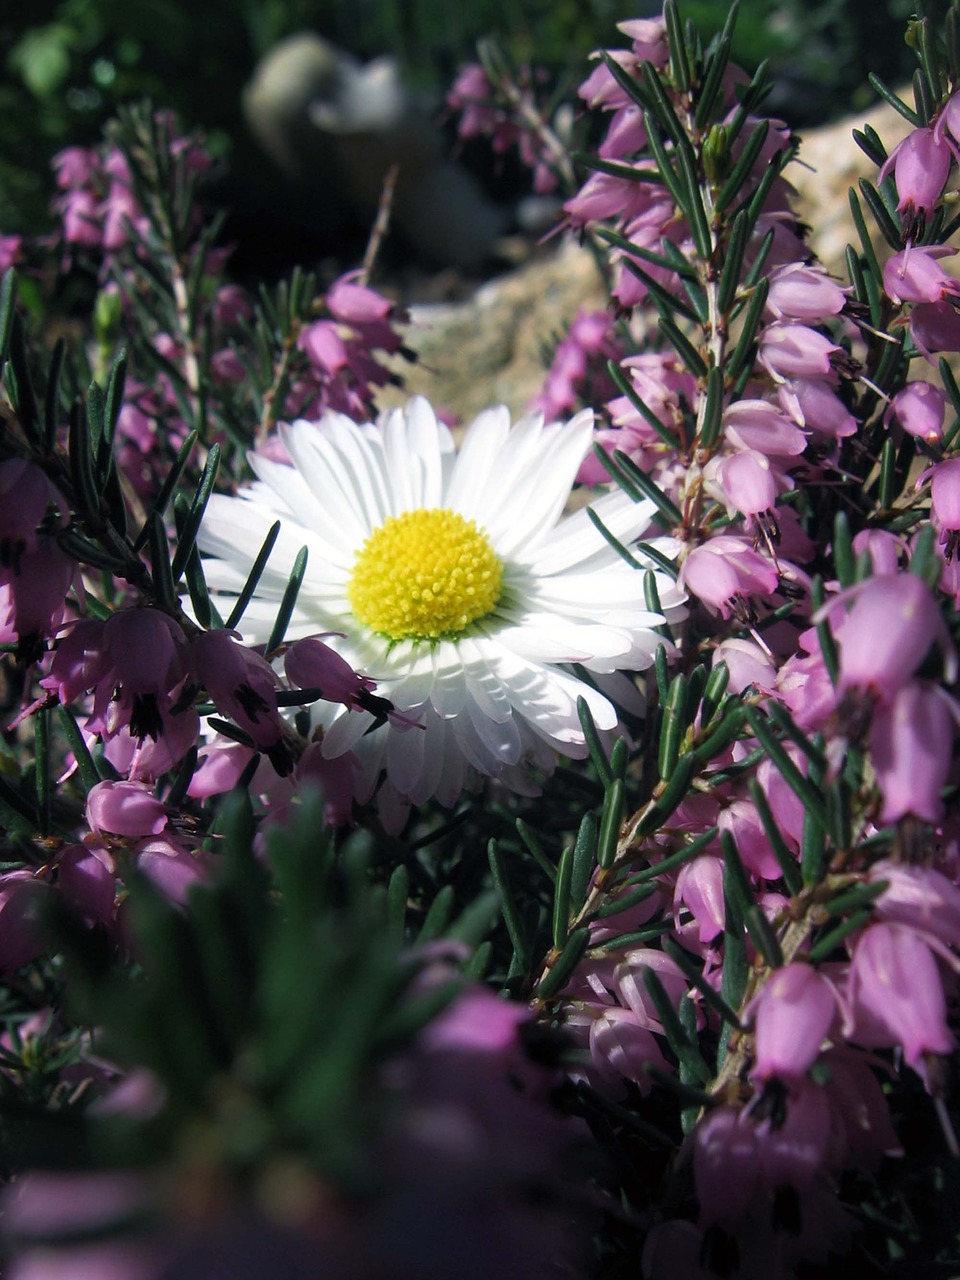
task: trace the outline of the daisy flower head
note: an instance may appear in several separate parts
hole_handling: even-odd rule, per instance
[[[513,425],[505,406],[483,411],[467,431],[459,448],[425,399],[416,397],[373,424],[358,424],[337,413],[279,428],[289,462],[253,453],[256,481],[235,496],[213,495],[199,536],[209,586],[222,595],[238,595],[269,528],[279,519],[281,532],[240,624],[251,645],[267,641],[297,555],[306,546],[307,568],[285,636],[290,641],[320,633],[342,633],[330,642],[351,666],[376,679],[378,691],[404,714],[379,725],[373,712],[316,703],[312,714],[323,727],[323,753],[329,758],[356,752],[356,799],[365,803],[378,788],[381,813],[391,826],[402,822],[406,806],[435,797],[448,806],[483,777],[498,778],[515,790],[531,793],[529,766],[549,772],[556,751],[575,758],[587,754],[576,701],[584,697],[600,730],[614,729],[618,713],[607,696],[566,668],[578,663],[608,687],[616,672],[647,668],[663,638],[653,628],[682,616],[682,594],[669,576],[655,573],[664,615],[649,611],[643,601],[643,576],[616,554],[583,509],[560,519],[594,430],[590,410],[561,425],[532,414]],[[616,491],[592,504],[605,527],[625,545],[649,529],[654,508]],[[651,541],[668,555],[676,551],[670,539]]]

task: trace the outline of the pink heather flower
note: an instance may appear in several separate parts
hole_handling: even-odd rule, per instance
[[[960,458],[951,458],[937,464],[931,469],[931,510],[939,529],[954,533],[960,530]]]
[[[763,400],[750,399],[736,401],[723,412],[723,431],[726,439],[736,450],[755,451],[768,456],[793,457],[803,453],[807,444],[806,436],[777,405]]]
[[[697,1196],[700,1208],[699,1221],[705,1225],[716,1223],[727,1225],[738,1222],[747,1214],[757,1193],[759,1173],[755,1127],[740,1108],[724,1105],[708,1110],[690,1135],[689,1142],[693,1148],[693,1167]]]
[[[911,680],[876,710],[871,723],[870,743],[877,784],[882,796],[880,820],[885,823],[897,822],[908,814],[932,823],[938,823],[943,817],[944,807],[940,794],[950,775],[952,767],[955,711],[945,691],[926,682]]]
[[[297,340],[297,346],[306,353],[311,363],[322,375],[336,375],[350,363],[346,345],[334,321],[318,320],[302,329]]]
[[[947,1054],[954,1048],[955,1040],[948,1026],[942,977],[929,943],[914,929],[897,924],[880,923],[869,926],[859,938],[853,953],[850,970],[850,997],[855,1016],[860,1010],[866,1012],[872,1045],[901,1045],[907,1065],[922,1070],[924,1054]],[[856,1024],[852,1030],[853,1037],[859,1039],[859,1028]]]
[[[723,931],[725,919],[725,911],[723,891],[723,860],[712,854],[702,854],[683,866],[676,880],[673,905],[675,917],[679,917],[681,907],[685,907],[694,917],[697,941],[703,947],[714,942]],[[681,928],[686,940],[690,930],[683,926]]]
[[[953,947],[960,945],[960,888],[943,873],[932,867],[888,861],[883,861],[872,866],[867,876],[870,883],[887,882],[887,887],[873,903],[874,914],[883,922],[902,924],[931,935],[944,944]]]
[[[116,878],[109,855],[101,849],[80,844],[65,847],[57,858],[57,882],[60,894],[67,906],[83,918],[90,925],[109,925],[113,924],[116,901]]]
[[[63,495],[38,466],[18,458],[12,458],[0,463],[0,564],[17,570],[17,558],[23,552],[36,550],[41,540],[40,526],[46,521],[51,530],[64,527],[69,519],[69,507]]]
[[[284,668],[288,679],[294,687],[302,689],[319,689],[326,701],[340,703],[352,710],[367,710],[381,716],[387,715],[397,728],[414,723],[410,718],[394,711],[392,703],[374,693],[377,686],[375,681],[358,673],[334,650],[319,637],[307,637],[290,646],[284,657]]]
[[[778,486],[778,476],[767,456],[751,448],[720,457],[716,470],[716,478],[729,506],[749,517],[772,511],[776,505]]]
[[[656,973],[675,1008],[689,988],[689,983],[679,966],[665,952],[649,948],[638,948],[628,953],[614,971],[614,982],[617,995],[626,1006],[631,1009],[641,1024],[656,1032],[662,1032],[662,1026],[643,977],[643,971],[649,967]]]
[[[883,421],[888,426],[892,418],[909,434],[930,443],[936,442],[942,436],[943,422],[947,401],[945,393],[938,387],[924,381],[916,381],[910,383],[895,395],[885,411]]]
[[[771,1192],[787,1184],[802,1192],[812,1188],[830,1165],[833,1135],[832,1116],[826,1089],[808,1080],[796,1082],[787,1102],[785,1118],[764,1119],[755,1124],[757,1162],[764,1181]]]
[[[658,68],[665,68],[669,60],[669,47],[667,39],[665,19],[658,17],[625,20],[617,24],[617,29],[631,40],[633,55],[640,61],[649,62]]]
[[[938,604],[931,591],[920,578],[908,571],[868,579],[842,595],[853,600],[853,607],[837,626],[834,608],[839,596],[830,603],[831,617],[839,642],[839,692],[857,689],[886,701],[906,683],[935,643],[951,655],[953,651]]]
[[[874,575],[894,574],[900,571],[901,561],[906,549],[902,538],[886,530],[878,529],[866,529],[861,531],[854,537],[852,545],[855,553],[858,557],[865,552],[869,553]]]
[[[729,535],[719,535],[691,551],[683,562],[679,580],[680,585],[710,606],[719,610],[721,617],[728,618],[739,611],[751,595],[767,596],[776,591],[779,579],[775,566],[753,549],[747,540]]]
[[[884,289],[893,302],[930,303],[947,301],[960,295],[960,281],[951,276],[938,265],[937,259],[957,254],[957,249],[947,246],[922,246],[910,245],[905,249],[895,254],[885,264],[883,270]]]
[[[192,777],[187,792],[191,797],[203,799],[232,790],[255,755],[254,749],[237,742],[219,737],[213,742],[201,748],[199,754],[199,764]]]
[[[904,235],[910,238],[922,228],[924,223],[933,213],[948,176],[952,160],[950,147],[943,139],[941,130],[929,127],[917,128],[896,146],[880,169],[878,180],[882,183],[893,168],[899,199],[897,208],[904,216]]]
[[[62,234],[66,243],[89,248],[99,247],[101,240],[100,207],[92,192],[80,189],[70,189],[56,204],[62,219]]]
[[[0,273],[4,273],[19,261],[22,253],[23,245],[22,237],[18,235],[0,235]]]
[[[670,1068],[653,1033],[631,1009],[611,1006],[589,1021],[589,1049],[592,1068],[599,1083],[613,1089],[617,1097],[623,1093],[626,1081],[634,1083],[644,1097],[653,1089],[653,1080],[649,1073],[651,1065],[669,1074]],[[573,1013],[566,1024],[575,1036],[579,1019]]]
[[[100,170],[99,159],[94,149],[71,146],[54,155],[52,162],[57,186],[64,190],[90,185]]]
[[[44,951],[46,939],[42,924],[50,886],[38,879],[28,870],[17,870],[0,875],[0,972],[10,972],[36,959]]]
[[[65,598],[76,576],[76,565],[64,553],[53,538],[44,536],[34,549],[23,551],[16,559],[16,568],[0,567],[0,643],[18,645],[24,655],[31,655],[35,647],[55,633],[63,617]]]
[[[801,426],[819,435],[834,439],[841,439],[856,434],[857,422],[829,383],[820,378],[795,377],[788,382],[780,382],[777,393],[781,406]]]
[[[135,849],[137,867],[165,896],[181,907],[186,904],[189,891],[195,884],[204,883],[209,877],[209,866],[202,856],[198,857],[173,840],[166,833],[139,841]]]
[[[833,371],[832,357],[843,354],[842,349],[825,336],[814,329],[800,324],[775,323],[768,326],[762,331],[759,342],[758,359],[773,379],[778,382],[791,377],[828,377]]]
[[[186,639],[180,626],[162,611],[151,608],[123,610],[111,616],[104,625],[101,660],[93,673],[95,686],[94,715],[90,727],[109,737],[127,725],[134,737],[142,739],[149,736],[156,741],[163,729],[163,711],[168,709],[173,693],[186,675]]]
[[[791,1082],[804,1076],[817,1057],[822,1043],[829,1031],[837,1011],[836,996],[830,983],[809,964],[795,962],[778,969],[770,976],[750,1006],[749,1014],[755,1025],[755,1058],[754,1077],[760,1081],[775,1076]]]
[[[140,837],[159,834],[167,826],[169,815],[166,808],[145,785],[131,781],[102,781],[91,788],[86,801],[86,819],[91,830],[99,836],[103,833],[125,837]]]
[[[261,655],[246,647],[236,632],[218,629],[202,633],[194,638],[190,647],[190,665],[193,675],[205,688],[221,714],[228,716],[249,735],[256,746],[269,749],[281,738],[282,724],[277,707],[276,694],[282,683],[273,668]]]
[[[762,692],[773,692],[776,686],[777,669],[770,654],[753,641],[739,638],[730,638],[721,642],[714,651],[713,665],[724,661],[729,671],[728,691],[732,693],[739,693],[751,685]]]
[[[774,319],[815,323],[822,322],[826,317],[839,314],[843,308],[848,290],[837,284],[822,270],[800,262],[791,262],[775,269],[769,276],[770,286],[765,306]]]
[[[918,349],[930,363],[935,365],[934,353],[946,351],[960,351],[960,315],[955,307],[946,301],[916,304],[910,313],[909,326],[911,337]]]
[[[721,832],[727,831],[733,836],[738,851],[747,869],[756,877],[768,880],[778,880],[782,873],[765,832],[755,806],[750,800],[735,800],[720,811],[717,822]]]

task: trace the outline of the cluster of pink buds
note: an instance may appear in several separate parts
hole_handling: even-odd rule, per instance
[[[532,172],[534,192],[546,195],[556,189],[558,181],[555,163],[544,148],[536,127],[537,121],[543,119],[542,110],[536,99],[536,86],[544,78],[528,67],[522,67],[510,84],[508,100],[492,83],[486,70],[478,63],[471,63],[461,69],[446,97],[446,107],[459,115],[458,134],[463,139],[488,136],[495,154],[502,155],[516,145],[521,162]]]
[[[292,384],[287,399],[287,413],[318,420],[326,410],[341,412],[356,420],[362,420],[370,414],[377,389],[396,381],[396,377],[377,354],[410,356],[398,328],[408,319],[405,310],[359,280],[360,272],[349,272],[336,280],[323,297],[325,315],[304,325],[297,339],[297,345],[306,357],[306,364]]]
[[[69,507],[64,497],[37,465],[14,458],[0,463],[0,644],[17,646],[22,656],[31,658],[55,631],[63,616],[64,600],[76,573],[76,566],[60,547],[55,534],[69,523]]]
[[[55,210],[61,218],[63,242],[70,248],[113,254],[128,244],[135,244],[149,235],[149,225],[134,193],[128,161],[115,145],[101,149],[72,146],[58,153],[53,162],[58,187],[62,194],[56,199]],[[206,173],[212,162],[210,156],[195,139],[172,133],[172,117],[166,114],[157,120],[169,133],[168,144],[173,163],[182,164],[186,175]]]

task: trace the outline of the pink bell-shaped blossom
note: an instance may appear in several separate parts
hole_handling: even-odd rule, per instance
[[[960,458],[951,458],[935,465],[931,470],[931,508],[938,527],[951,533],[960,531]]]
[[[749,517],[772,511],[776,504],[778,487],[777,474],[766,455],[750,449],[723,456],[717,469],[717,478],[729,506]]]
[[[878,529],[866,529],[860,531],[853,539],[853,551],[859,556],[865,552],[869,553],[874,575],[893,574],[900,572],[902,558],[905,552],[904,540],[886,530]]]
[[[877,784],[882,796],[880,818],[883,823],[896,822],[909,814],[931,823],[938,823],[943,816],[944,808],[940,793],[946,784],[952,768],[955,709],[950,706],[949,697],[939,686],[912,679],[896,691],[890,699],[877,708],[871,723],[870,743]]]
[[[839,649],[839,689],[841,693],[854,688],[869,693],[881,700],[888,699],[907,682],[935,643],[952,655],[953,651],[938,604],[930,590],[920,578],[908,572],[869,578],[845,594],[854,598],[853,608],[838,627]]]
[[[95,847],[79,844],[67,846],[59,855],[57,861],[57,883],[61,896],[69,907],[80,915],[91,925],[112,925],[115,911],[117,882],[109,854]]]
[[[819,1054],[821,1045],[833,1022],[837,1011],[836,996],[830,983],[808,963],[796,962],[775,970],[767,980],[750,1006],[750,1013],[755,1025],[755,1078],[762,1080],[775,1076],[787,1081],[794,1081],[804,1076]]]
[[[850,971],[850,997],[855,1017],[862,1009],[876,1038],[870,1037],[869,1044],[901,1045],[907,1063],[915,1069],[922,1068],[925,1053],[944,1054],[952,1051],[955,1041],[948,1027],[942,977],[930,946],[920,933],[903,925],[880,923],[868,927],[859,938],[853,953]],[[853,1039],[859,1038],[856,1024],[852,1030]]]
[[[721,642],[714,651],[714,666],[722,660],[729,670],[728,692],[739,693],[751,685],[762,692],[771,692],[775,689],[777,672],[775,663],[771,654],[753,641],[734,637]]]
[[[827,337],[811,327],[798,324],[775,323],[767,326],[760,335],[758,358],[775,382],[796,376],[811,377],[828,377],[833,370],[832,358],[842,354],[842,350]]]
[[[51,891],[51,887],[28,870],[17,870],[0,875],[0,972],[10,972],[36,959],[45,950],[46,938],[42,922],[44,918],[47,898]]]
[[[665,952],[649,948],[640,948],[628,953],[621,964],[617,966],[614,975],[617,993],[622,1001],[633,1011],[642,1024],[658,1032],[662,1030],[658,1014],[643,977],[644,970],[649,968],[656,972],[675,1008],[690,986],[680,967]]]
[[[715,941],[723,931],[725,919],[725,909],[723,891],[723,860],[713,854],[702,854],[683,866],[677,878],[674,895],[674,913],[679,916],[680,909],[684,907],[694,916],[697,940],[702,947]],[[685,934],[687,926],[682,926]]]
[[[946,351],[960,351],[960,314],[954,306],[947,302],[919,303],[913,307],[909,319],[909,327],[911,338],[918,349],[931,364],[936,365],[935,353]]]
[[[799,425],[814,433],[833,439],[843,439],[855,434],[857,429],[856,420],[828,381],[815,377],[795,377],[779,384],[777,393],[780,404],[794,419]]]
[[[938,259],[956,254],[957,250],[948,246],[919,246],[911,245],[890,257],[883,269],[884,289],[893,302],[934,303],[955,298],[960,294],[960,281],[951,276],[938,265]]]
[[[940,388],[924,381],[913,381],[906,386],[893,397],[884,414],[884,422],[887,426],[893,418],[908,434],[932,444],[941,438],[946,407],[946,396]]]
[[[880,921],[902,924],[931,935],[950,947],[960,947],[960,887],[935,867],[887,861],[874,864],[867,876],[871,883],[886,882],[886,887],[873,904],[874,913]]]
[[[726,440],[736,449],[778,457],[796,457],[803,453],[807,444],[806,436],[775,403],[752,399],[735,401],[723,414],[723,429]]]
[[[839,315],[846,301],[846,291],[823,271],[804,263],[793,262],[777,268],[770,273],[766,308],[776,320],[788,320],[817,324],[829,316]]]
[[[220,712],[229,717],[248,734],[257,747],[269,748],[279,741],[282,728],[276,697],[281,681],[271,666],[261,655],[246,647],[235,632],[218,629],[202,633],[194,638],[190,648],[190,663],[193,674],[204,686]]]
[[[649,1073],[650,1065],[669,1074],[670,1069],[653,1033],[629,1008],[611,1007],[590,1021],[589,1050],[593,1075],[617,1096],[623,1094],[626,1081],[634,1083],[644,1097],[653,1089],[653,1080]]]
[[[904,217],[904,235],[909,238],[921,230],[926,220],[932,215],[947,179],[952,161],[951,150],[939,129],[924,127],[914,130],[900,142],[881,167],[878,181],[883,182],[893,168],[899,198],[897,209]]]
[[[679,583],[688,591],[719,611],[723,618],[728,618],[740,608],[751,595],[768,596],[778,588],[779,576],[774,565],[752,548],[747,539],[721,534],[694,548],[683,562]]]
[[[787,1100],[785,1117],[776,1123],[765,1118],[755,1125],[757,1160],[764,1181],[772,1192],[789,1185],[802,1192],[812,1188],[830,1167],[833,1139],[832,1114],[825,1088],[808,1080],[802,1080],[795,1084]]]
[[[721,832],[729,832],[733,837],[739,854],[748,870],[756,877],[768,880],[778,880],[782,873],[765,832],[755,805],[750,800],[735,800],[720,811],[717,822]]]
[[[91,830],[99,836],[103,833],[124,837],[139,837],[159,834],[167,825],[169,816],[166,808],[147,787],[136,782],[122,781],[103,781],[94,785],[87,795],[86,818]]]
[[[746,1215],[758,1191],[759,1171],[755,1128],[739,1107],[721,1105],[706,1112],[688,1139],[693,1149],[693,1168],[698,1202],[700,1207],[699,1220],[704,1226],[716,1223],[724,1225],[736,1223]]]

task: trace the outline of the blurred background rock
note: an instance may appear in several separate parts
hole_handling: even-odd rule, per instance
[[[473,0],[461,6],[442,0],[190,0],[0,0],[0,49],[5,50],[0,95],[0,233],[37,233],[49,226],[49,157],[64,145],[94,142],[118,103],[148,95],[159,105],[173,107],[187,128],[201,128],[224,167],[218,196],[234,210],[226,235],[236,241],[235,269],[248,278],[272,278],[299,261],[350,266],[360,258],[369,228],[371,197],[344,200],[325,179],[303,182],[299,177],[282,160],[283,140],[271,146],[272,164],[247,127],[242,101],[259,62],[278,42],[298,32],[311,32],[338,46],[357,68],[388,53],[396,58],[403,87],[421,122],[442,120],[440,105],[459,64],[473,59],[476,39],[493,31],[512,60],[546,67],[562,93],[572,94],[592,49],[617,42],[616,21],[658,11],[658,4],[631,0]],[[874,95],[865,85],[868,68],[897,83],[912,65],[900,34],[911,0],[744,0],[733,56],[749,70],[769,56],[777,85],[769,108],[798,128],[868,106]],[[496,263],[482,242],[509,228],[512,210],[525,193],[527,176],[510,156],[493,159],[483,140],[458,150],[457,159],[478,182],[465,206],[458,239],[474,248],[458,257],[454,246],[429,257],[429,232],[416,244],[416,212],[398,216],[383,269],[418,256],[427,270],[447,263],[477,275]],[[728,6],[715,0],[686,0],[680,7],[708,36],[723,22]],[[441,143],[420,139],[427,150]]]

